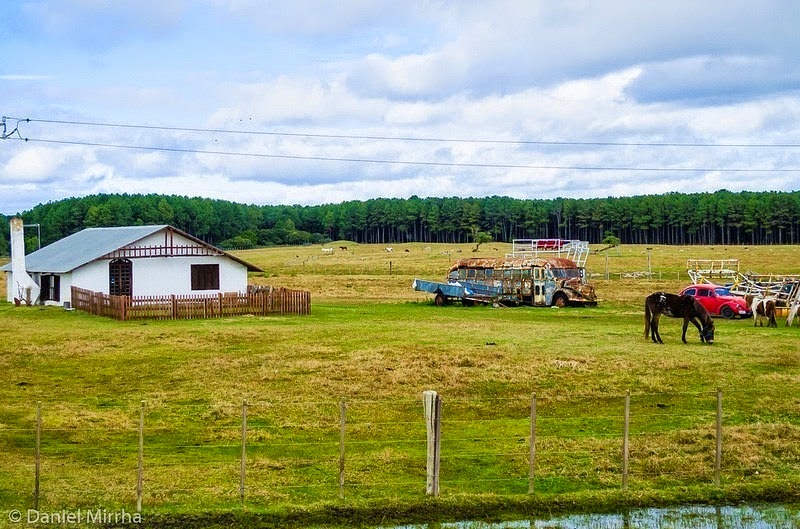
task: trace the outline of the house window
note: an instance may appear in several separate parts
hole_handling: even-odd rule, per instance
[[[127,259],[117,259],[110,262],[109,267],[109,294],[117,296],[132,296],[132,262]]]
[[[191,290],[219,290],[220,281],[219,278],[219,264],[206,264],[204,265],[191,265]]]
[[[41,292],[40,296],[42,301],[60,301],[60,275],[43,275],[41,278]]]

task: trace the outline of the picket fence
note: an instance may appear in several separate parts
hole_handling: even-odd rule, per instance
[[[271,288],[243,293],[221,293],[214,295],[113,296],[72,286],[71,294],[72,308],[100,316],[108,317],[123,321],[137,319],[197,319],[249,315],[261,315],[284,314],[306,315],[310,314],[311,304],[311,292],[281,288]]]

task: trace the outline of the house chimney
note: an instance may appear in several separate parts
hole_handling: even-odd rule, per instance
[[[12,218],[10,221],[11,241],[12,273],[12,279],[16,286],[17,290],[17,295],[15,299],[30,305],[38,301],[40,293],[40,287],[27,273],[25,262],[25,246],[23,220],[19,218]]]

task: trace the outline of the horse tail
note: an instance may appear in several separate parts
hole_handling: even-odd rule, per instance
[[[766,301],[765,310],[765,314],[768,320],[768,326],[777,327],[776,318],[775,319],[776,308],[775,301],[771,299]]]
[[[650,329],[651,312],[649,304],[647,299],[645,302],[645,320],[644,337],[646,341],[649,337]]]

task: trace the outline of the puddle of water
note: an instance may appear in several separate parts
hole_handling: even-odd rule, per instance
[[[547,518],[492,523],[471,521],[398,526],[391,529],[796,529],[800,528],[800,507],[795,508],[782,505],[758,505],[754,506],[689,506],[669,508],[635,509],[623,514],[586,514]]]

